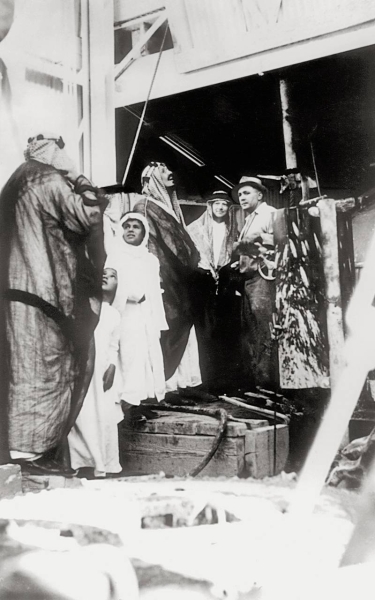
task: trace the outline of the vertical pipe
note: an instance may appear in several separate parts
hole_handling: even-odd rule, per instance
[[[293,146],[293,134],[292,127],[287,118],[290,114],[289,90],[287,81],[284,79],[279,79],[279,87],[281,104],[282,114],[282,121],[284,141],[285,157],[286,168],[288,169],[297,168],[297,158]]]

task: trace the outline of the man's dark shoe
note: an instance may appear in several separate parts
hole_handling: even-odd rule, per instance
[[[55,475],[62,476],[67,478],[76,477],[77,471],[68,467],[65,467],[52,459],[46,459],[44,456],[38,459],[33,461],[24,461],[20,462],[22,472],[32,475]]]
[[[82,467],[77,469],[77,478],[93,479],[95,478],[94,471],[96,470],[92,467]]]

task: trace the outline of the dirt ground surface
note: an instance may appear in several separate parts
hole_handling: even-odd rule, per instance
[[[125,553],[129,557],[137,575],[141,598],[234,598],[256,597],[260,589],[273,597],[275,581],[289,590],[290,599],[298,586],[316,582],[335,573],[352,532],[359,499],[358,493],[337,489],[324,489],[311,518],[296,522],[287,514],[296,484],[295,475],[283,473],[279,476],[260,480],[229,478],[166,478],[162,475],[101,480],[79,480],[77,487],[61,488],[54,481],[54,488],[35,493],[30,493],[0,502],[0,515],[12,523],[11,536],[18,544],[58,551],[89,546],[94,543],[107,544]]]

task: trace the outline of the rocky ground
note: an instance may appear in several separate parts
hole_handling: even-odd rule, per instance
[[[162,475],[90,481],[83,479],[61,489],[56,481],[42,482],[51,489],[31,492],[0,502],[0,515],[11,524],[7,535],[14,543],[51,552],[72,552],[98,543],[113,547],[128,556],[137,575],[140,598],[251,598],[260,596],[274,598],[276,582],[280,589],[288,589],[289,598],[303,584],[327,577],[336,571],[351,534],[357,509],[358,493],[326,488],[321,495],[313,516],[300,522],[287,514],[296,484],[295,475],[283,473],[279,476],[262,480],[217,478],[213,479],[166,478]]]

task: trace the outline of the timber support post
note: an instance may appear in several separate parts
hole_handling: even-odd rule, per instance
[[[89,58],[90,104],[91,160],[91,176],[95,185],[102,186],[116,183],[115,123],[114,82],[114,11],[113,0],[89,0],[88,6],[89,28],[88,32]]]
[[[320,218],[322,238],[322,251],[323,267],[325,279],[325,288],[327,308],[327,328],[329,347],[330,381],[332,391],[344,366],[343,352],[344,342],[344,336],[341,293],[338,246],[338,235],[336,209],[336,204],[334,200],[330,199],[323,199],[318,202],[318,206],[320,213]]]
[[[293,144],[293,133],[291,124],[288,118],[290,115],[290,110],[289,93],[288,82],[284,79],[280,79],[279,84],[280,95],[282,114],[282,122],[284,142],[286,169],[293,169],[297,168],[297,159]]]

